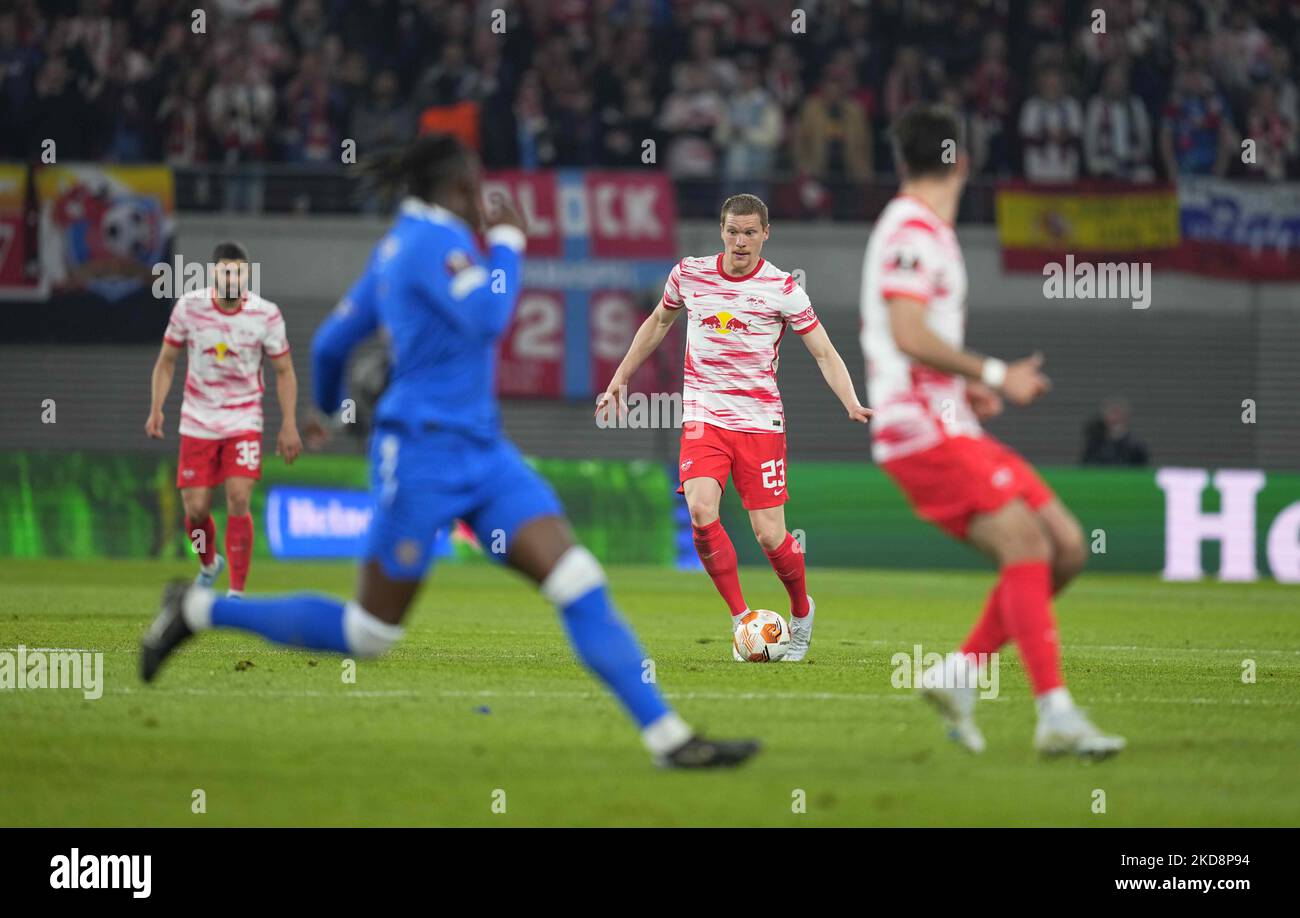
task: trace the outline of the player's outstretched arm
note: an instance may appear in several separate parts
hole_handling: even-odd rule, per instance
[[[661,301],[649,317],[641,324],[624,358],[615,372],[607,388],[598,398],[595,415],[599,417],[605,412],[622,410],[621,402],[622,392],[636,372],[663,341],[681,309],[670,309]]]
[[[895,296],[887,299],[891,331],[898,349],[916,361],[942,372],[958,374],[983,383],[1018,405],[1028,405],[1051,388],[1050,380],[1040,371],[1044,357],[1038,353],[1009,364],[997,359],[954,348],[932,331],[925,318],[926,303],[912,297]]]
[[[151,381],[151,409],[145,427],[147,435],[152,438],[160,439],[164,437],[163,425],[164,419],[162,408],[169,393],[175,370],[182,348],[164,341],[153,369]]]
[[[853,381],[845,364],[822,325],[818,324],[811,330],[800,336],[817,363],[827,384],[840,400],[847,412],[850,419],[862,423],[867,423],[872,414],[871,410],[862,406],[858,398]]]
[[[276,454],[282,456],[286,464],[292,464],[302,450],[302,442],[298,431],[296,413],[298,387],[295,372],[290,355],[286,352],[270,359],[275,375],[277,396],[282,415],[282,425],[277,439]]]

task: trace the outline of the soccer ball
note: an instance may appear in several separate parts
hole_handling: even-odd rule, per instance
[[[737,623],[733,633],[733,643],[741,658],[749,662],[773,662],[781,660],[788,651],[791,635],[787,622],[777,613],[769,610],[759,609],[744,614]]]

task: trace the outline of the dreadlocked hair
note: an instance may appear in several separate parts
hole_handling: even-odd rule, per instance
[[[432,201],[446,184],[465,173],[472,166],[469,151],[456,137],[446,134],[427,134],[419,137],[406,147],[375,154],[362,164],[362,171],[373,177],[384,190],[396,193],[408,193],[426,201]]]

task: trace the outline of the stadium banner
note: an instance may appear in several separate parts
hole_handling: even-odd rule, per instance
[[[30,170],[24,165],[0,164],[0,299],[37,300],[44,295],[35,266],[35,209]]]
[[[175,458],[171,455],[107,453],[84,451],[0,451],[0,558],[125,558],[179,560],[193,555],[184,532],[184,512],[176,486]],[[310,455],[288,468],[278,461],[265,463],[249,509],[257,524],[253,556],[262,559],[356,559],[369,521],[369,470],[364,455]],[[564,504],[579,539],[605,562],[671,565],[675,558],[673,517],[674,486],[661,462],[541,459],[532,464],[551,483]],[[440,552],[462,560],[482,558],[470,531],[459,525],[455,531],[441,535]],[[226,515],[222,500],[212,507],[220,538],[224,538]]]
[[[670,179],[660,172],[556,170],[531,172],[511,171],[488,173],[482,183],[486,200],[501,191],[515,199],[528,223],[528,247],[521,295],[512,321],[500,344],[498,391],[501,396],[586,399],[604,387],[646,315],[658,304],[668,274],[677,260],[676,199]],[[629,391],[656,392],[676,389],[680,370],[660,361],[648,361],[629,384]],[[675,353],[676,340],[669,342],[669,353]]]
[[[1070,254],[1076,263],[1128,262],[1137,259],[1158,266],[1169,265],[1180,243],[1179,198],[1173,186],[1090,183],[1043,186],[1020,181],[1007,181],[997,187],[995,210],[1004,271],[1041,272],[1046,264],[1063,262]]]
[[[1181,178],[1178,188],[1182,242],[1177,251],[1174,266],[1182,270],[1228,278],[1274,281],[1300,281],[1300,183],[1257,183],[1225,180],[1211,177],[1190,176]]]
[[[175,234],[173,177],[170,168],[155,166],[108,166],[78,164],[41,167],[32,176],[39,221],[33,256],[39,265],[38,287],[46,305],[38,310],[12,310],[6,327],[16,340],[71,342],[154,342],[167,319],[172,303],[153,297],[154,265],[172,258]]]
[[[1215,578],[1229,582],[1270,578],[1283,583],[1300,583],[1300,474],[1244,469],[1116,469],[1071,467],[1043,469],[1043,475],[1080,520],[1089,550],[1088,570],[1104,572],[1139,572],[1173,581]],[[77,452],[0,452],[0,558],[104,557],[181,559],[190,555],[171,456]],[[895,486],[879,468],[863,464],[803,462],[790,468],[787,522],[814,567],[929,569],[985,569],[985,559],[917,518]],[[677,532],[682,499],[675,494],[675,467],[647,461],[541,459],[533,463],[559,493],[579,537],[603,562],[674,566],[690,548]],[[259,558],[356,558],[368,519],[368,472],[364,456],[314,455],[290,467],[268,462],[253,498],[252,512],[260,526],[253,553]],[[442,551],[460,560],[482,557],[470,534],[459,527],[443,536]],[[748,518],[730,490],[723,499],[723,520],[733,533],[747,532]],[[766,567],[768,562],[752,539],[734,539],[741,563]],[[225,532],[224,508],[215,507],[219,532]]]

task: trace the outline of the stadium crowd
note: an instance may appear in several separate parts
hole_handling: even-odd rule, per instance
[[[447,128],[473,136],[488,167],[625,166],[642,164],[648,150],[680,180],[701,179],[753,190],[775,175],[833,183],[865,181],[892,170],[885,130],[891,118],[915,99],[944,99],[962,112],[977,173],[1056,183],[1103,177],[1143,182],[1190,172],[1278,180],[1300,176],[1300,97],[1297,92],[1300,4],[1286,0],[658,0],[217,0],[205,6],[200,26],[194,3],[169,0],[16,0],[0,7],[0,159],[37,159],[44,140],[55,139],[60,160],[201,163],[337,163],[344,140],[352,139],[361,153],[408,139],[421,129]],[[1240,156],[1245,138],[1254,140],[1254,163]],[[1105,32],[1095,31],[1094,8],[1105,12]]]

